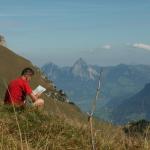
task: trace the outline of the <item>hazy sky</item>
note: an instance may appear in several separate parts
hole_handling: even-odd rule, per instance
[[[103,65],[112,65],[121,63],[136,64],[141,63],[150,64],[150,0],[0,0],[0,34],[4,35],[7,41],[7,46],[16,52],[32,60],[36,64],[40,66],[47,62],[53,62],[60,65],[71,65],[77,58],[82,57],[89,63]]]

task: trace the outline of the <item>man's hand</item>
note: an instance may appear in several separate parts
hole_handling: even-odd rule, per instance
[[[37,101],[38,97],[39,96],[36,96],[33,92],[29,95],[33,102]]]
[[[35,95],[38,99],[41,95],[41,93],[38,93]]]

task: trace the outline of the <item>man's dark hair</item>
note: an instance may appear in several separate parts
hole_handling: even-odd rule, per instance
[[[34,75],[34,70],[30,68],[27,68],[23,69],[23,70],[21,74],[22,75]]]

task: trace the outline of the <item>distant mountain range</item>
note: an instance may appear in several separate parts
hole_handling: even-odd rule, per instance
[[[134,95],[144,88],[145,84],[150,83],[150,66],[146,65],[128,65],[122,64],[115,66],[102,67],[100,66],[87,64],[81,57],[70,67],[60,67],[52,63],[47,63],[42,67],[42,71],[47,75],[49,79],[54,81],[58,88],[63,89],[72,100],[77,104],[85,111],[89,111],[91,106],[91,101],[95,95],[98,82],[98,76],[101,69],[103,69],[102,80],[101,92],[99,100],[97,104],[96,116],[106,120],[113,120],[112,113],[114,110],[116,108],[130,97]]]

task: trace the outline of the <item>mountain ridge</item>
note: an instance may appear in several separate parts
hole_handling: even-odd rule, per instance
[[[141,119],[150,120],[150,100],[150,83],[147,83],[144,88],[133,96],[127,99],[117,107],[116,108],[112,113],[114,118],[115,122],[124,123],[122,124],[129,122],[136,121]]]
[[[102,69],[103,69],[101,85],[101,92],[100,97],[97,104],[96,115],[97,117],[111,121],[112,119],[111,117],[110,119],[111,111],[126,99],[132,96],[141,90],[145,85],[145,84],[150,82],[150,66],[148,65],[130,65],[122,64],[115,66],[109,66],[105,67],[94,65],[92,65],[88,64],[82,71],[80,71],[78,76],[74,76],[74,75],[71,70],[73,66],[69,67],[66,67],[68,69],[64,69],[65,67],[60,67],[56,69],[58,71],[50,72],[51,68],[47,65],[42,67],[43,72],[58,85],[58,87],[62,89],[73,99],[76,104],[80,106],[81,109],[85,111],[89,111],[90,107],[91,101],[95,96],[96,87],[98,82],[98,75],[93,76],[96,78],[92,79],[89,76],[89,72],[87,72],[87,66],[91,68],[97,72],[97,73]],[[83,75],[79,74],[83,72]],[[85,64],[85,61],[82,63]]]

